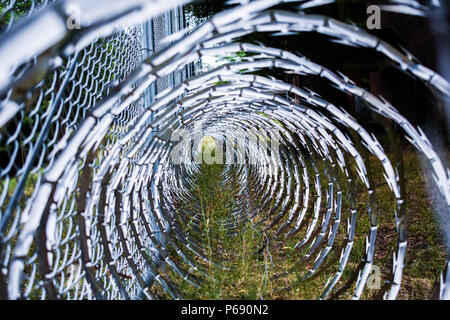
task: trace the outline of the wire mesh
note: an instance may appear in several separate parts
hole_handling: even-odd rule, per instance
[[[427,158],[447,214],[450,206],[450,172],[422,131],[414,126],[388,102],[359,87],[342,74],[336,73],[297,54],[257,44],[235,43],[234,39],[253,32],[272,32],[282,36],[295,32],[318,32],[332,37],[346,45],[364,47],[380,52],[406,72],[424,82],[444,99],[449,98],[450,86],[444,78],[383,41],[357,28],[324,16],[268,9],[280,2],[275,0],[253,1],[215,16],[178,40],[162,42],[167,36],[185,27],[181,12],[176,1],[113,1],[96,16],[97,5],[80,0],[70,2],[80,5],[98,24],[82,21],[81,29],[68,31],[58,23],[67,19],[66,1],[60,1],[6,32],[1,40],[0,57],[16,49],[17,41],[33,36],[28,26],[55,24],[54,39],[43,34],[30,45],[29,51],[3,61],[0,108],[1,145],[0,234],[0,297],[4,299],[153,299],[162,296],[181,299],[182,295],[170,277],[168,269],[194,286],[199,286],[199,278],[206,276],[206,265],[217,262],[207,259],[201,237],[198,211],[188,212],[177,205],[194,198],[191,188],[199,168],[187,151],[195,148],[187,139],[178,144],[173,139],[181,129],[196,140],[207,133],[226,145],[226,152],[239,162],[228,165],[223,179],[236,182],[240,196],[228,222],[230,230],[244,220],[267,225],[274,233],[264,239],[267,254],[280,243],[305,231],[294,249],[308,249],[295,268],[303,267],[306,261],[315,261],[302,277],[306,281],[318,272],[329,272],[329,278],[319,298],[334,298],[349,290],[355,300],[361,297],[373,265],[378,223],[374,185],[366,155],[370,154],[378,160],[395,204],[398,242],[387,283],[376,295],[395,300],[400,288],[407,247],[407,225],[402,184],[404,174],[396,163],[390,160],[377,139],[344,110],[307,89],[252,73],[259,70],[276,67],[286,73],[317,76],[344,92],[365,101],[375,113],[398,124],[406,138]],[[366,249],[362,261],[350,271],[352,275],[347,282],[340,282],[354,244],[357,215],[369,215]],[[191,65],[205,56],[214,56],[224,52],[246,52],[252,55],[245,60],[228,63],[208,72],[193,74]],[[254,133],[259,126],[272,130],[267,134],[280,144],[259,148],[256,142],[264,132]],[[450,293],[449,261],[440,282],[439,298],[448,299]],[[356,206],[355,187],[367,191],[368,212],[360,212]],[[246,141],[240,149],[228,144],[226,139]],[[19,2],[11,1],[2,14],[15,11]],[[141,24],[153,18],[151,36]],[[186,222],[195,227],[188,232],[182,227]],[[153,38],[152,49],[142,46]],[[155,82],[156,92],[149,93]]]

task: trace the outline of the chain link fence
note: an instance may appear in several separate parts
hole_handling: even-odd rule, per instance
[[[30,91],[23,92],[17,87],[4,90],[0,99],[3,106],[1,110],[0,157],[1,161],[0,186],[0,232],[1,238],[0,263],[2,270],[0,277],[1,297],[7,297],[7,273],[17,241],[33,202],[37,201],[36,191],[42,182],[42,176],[54,162],[56,157],[79,128],[81,123],[100,101],[110,94],[113,87],[120,83],[135,70],[150,52],[144,45],[154,41],[150,50],[159,50],[163,47],[162,40],[172,33],[183,28],[182,10],[178,8],[169,13],[158,16],[143,25],[127,26],[107,37],[100,37],[76,53],[64,57],[58,56],[51,59],[51,71],[36,83]],[[92,255],[92,265],[87,271],[83,267],[87,262],[83,254],[83,242],[80,238],[80,223],[91,224],[92,220],[80,221],[80,203],[75,195],[66,194],[51,218],[55,234],[46,241],[48,248],[32,246],[23,257],[23,281],[18,289],[21,298],[28,299],[55,297],[71,299],[83,299],[101,296],[108,299],[123,297],[138,297],[137,283],[131,279],[130,261],[135,271],[144,274],[150,272],[145,259],[130,251],[125,258],[117,230],[98,230],[94,224],[87,249]],[[134,102],[116,116],[107,130],[96,157],[92,170],[99,170],[99,165],[111,152],[111,148],[137,121],[145,109],[145,98],[152,100],[157,93],[180,82],[181,77],[170,75],[158,80],[155,88],[149,88]],[[14,21],[24,17],[38,16],[44,7],[58,1],[11,0],[1,3],[1,31],[6,34],[14,25]],[[11,83],[23,80],[23,76],[39,64],[43,56],[36,56],[13,70]],[[40,250],[50,250],[47,267],[54,271],[45,278],[38,266]],[[101,242],[100,232],[115,233],[111,251],[106,257]],[[105,295],[96,291],[86,279],[104,279],[95,285],[104,288]],[[49,281],[59,284],[57,292],[46,290]],[[153,245],[148,238],[141,245],[151,251]],[[79,159],[78,171],[86,165],[86,159]],[[107,259],[114,259],[114,272],[108,271],[108,266],[112,261]],[[124,282],[123,286],[115,284],[115,277]],[[146,29],[145,24],[153,24],[153,29]],[[141,224],[135,231],[142,232]],[[78,179],[83,177],[74,177],[73,184]],[[138,250],[134,242],[132,250]]]
[[[251,72],[276,67],[288,74],[301,74],[319,78],[346,94],[361,98],[377,115],[398,124],[406,138],[427,160],[445,210],[449,211],[450,202],[449,171],[422,131],[414,126],[388,102],[359,87],[346,77],[293,53],[259,44],[233,42],[236,38],[256,32],[269,32],[282,36],[298,32],[317,32],[334,38],[344,45],[363,47],[379,52],[405,72],[425,83],[444,98],[449,98],[450,86],[444,78],[378,38],[354,27],[324,16],[267,9],[278,4],[277,0],[251,1],[192,27],[192,17],[185,18],[180,1],[138,0],[9,1],[1,3],[2,33],[0,45],[0,299],[132,299],[183,298],[172,280],[174,275],[197,287],[211,265],[201,241],[201,223],[198,211],[186,212],[182,204],[193,199],[194,178],[199,169],[184,152],[180,157],[187,162],[178,166],[170,161],[175,145],[171,135],[180,127],[195,135],[195,124],[203,124],[208,134],[220,140],[226,130],[235,139],[251,140],[248,132],[257,127],[272,127],[282,146],[280,152],[262,153],[253,145],[232,149],[236,158],[251,160],[251,164],[227,168],[223,178],[239,182],[237,204],[227,225],[232,229],[236,223],[262,216],[259,224],[267,223],[274,233],[266,239],[262,249],[269,250],[305,229],[294,248],[308,249],[298,264],[316,258],[304,275],[305,280],[327,270],[329,277],[320,298],[338,297],[344,292],[353,290],[352,298],[360,299],[373,266],[378,226],[374,188],[367,155],[374,158],[391,193],[398,239],[388,279],[376,296],[395,299],[400,289],[407,248],[407,223],[402,185],[405,178],[400,166],[391,161],[374,135],[366,130],[346,111],[309,90]],[[368,215],[363,256],[344,283],[340,282],[354,246],[357,216]],[[203,56],[214,56],[225,52],[248,52],[249,58],[227,63],[211,71],[195,74]],[[367,192],[367,213],[357,209],[355,193],[344,194],[344,186],[352,191],[357,187]],[[450,296],[450,267],[447,259],[438,297],[444,299]],[[67,20],[73,18],[69,4],[81,9],[80,28],[67,29]],[[29,15],[23,23],[12,21],[20,15]],[[185,28],[189,31],[184,36],[169,38]],[[189,141],[182,150],[193,148]],[[268,213],[262,209],[273,203]]]

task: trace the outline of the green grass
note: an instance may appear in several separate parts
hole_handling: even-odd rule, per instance
[[[294,252],[292,248],[304,236],[306,229],[277,247],[272,247],[262,253],[258,253],[266,238],[273,236],[277,226],[263,233],[270,220],[256,227],[249,222],[238,225],[232,233],[223,228],[224,221],[231,219],[238,195],[233,181],[228,185],[221,184],[221,174],[224,166],[216,164],[210,165],[202,164],[195,191],[196,197],[194,203],[186,205],[186,212],[198,213],[201,218],[200,228],[203,232],[199,242],[204,243],[205,255],[217,264],[207,264],[197,261],[207,271],[208,277],[200,277],[200,288],[193,287],[174,273],[168,272],[185,299],[294,299],[315,299],[320,296],[328,278],[337,271],[337,260],[329,261],[342,244],[346,233],[346,223],[350,206],[346,198],[347,186],[343,183],[343,217],[339,232],[332,251],[323,265],[330,262],[330,267],[323,272],[305,281],[302,278],[313,264],[318,252],[323,248],[323,243],[310,259],[300,264],[294,264],[308,251],[309,245],[299,252]],[[424,186],[430,184],[429,177],[424,176],[419,157],[412,148],[402,149],[405,168],[407,196],[407,212],[409,219],[408,244],[407,259],[399,299],[430,299],[433,284],[445,263],[445,253],[438,224],[435,219],[431,197]],[[392,267],[392,256],[395,251],[398,237],[395,227],[395,199],[383,178],[381,166],[374,157],[370,157],[376,188],[376,206],[379,214],[378,225],[379,229],[374,264],[382,269],[381,283],[386,280]],[[348,280],[364,256],[365,248],[365,240],[370,225],[367,213],[367,192],[361,183],[356,183],[356,197],[358,214],[355,241],[348,265],[336,289]],[[350,298],[355,288],[354,282],[339,298],[344,299]],[[373,298],[378,291],[365,288],[362,299]],[[317,163],[319,172],[323,172],[323,163]],[[252,222],[257,222],[267,213],[263,213]]]
[[[26,203],[26,200],[32,196],[38,180],[38,173],[30,173],[27,178],[24,189],[23,197],[21,198],[20,205],[23,210]],[[13,177],[9,179],[9,184],[5,185],[7,181],[4,179],[0,180],[0,194],[2,194],[5,187],[8,188],[6,199],[2,206],[2,211],[6,209],[7,203],[10,198],[11,198],[18,183],[18,177]]]
[[[258,254],[258,250],[263,240],[263,234],[261,230],[252,226],[250,222],[239,224],[236,229],[226,229],[225,224],[233,219],[232,211],[236,204],[237,193],[229,186],[220,185],[220,175],[223,169],[223,165],[217,164],[208,165],[204,163],[201,167],[201,172],[197,178],[196,200],[193,205],[197,203],[201,220],[202,240],[204,246],[204,253],[210,261],[215,263],[203,264],[208,276],[202,279],[199,288],[193,287],[174,274],[170,274],[185,299],[257,299],[265,295],[267,289],[266,282],[265,264],[266,260],[264,254]]]
[[[321,294],[327,280],[337,269],[337,262],[330,259],[343,243],[350,205],[346,197],[347,185],[343,183],[343,217],[338,235],[332,251],[323,265],[330,262],[329,269],[305,281],[301,279],[312,265],[317,254],[324,246],[322,245],[310,259],[300,264],[295,264],[308,250],[309,246],[297,252],[292,249],[305,235],[306,227],[294,237],[276,247],[272,246],[267,250],[260,251],[267,238],[271,238],[280,224],[287,220],[285,216],[275,228],[263,231],[271,219],[259,225],[254,225],[268,213],[272,204],[252,222],[236,223],[233,213],[238,213],[237,202],[251,200],[238,193],[237,182],[232,180],[225,185],[222,180],[224,165],[216,164],[201,164],[201,170],[192,193],[196,196],[192,202],[182,204],[180,214],[184,214],[188,222],[182,229],[186,232],[193,231],[193,227],[189,220],[194,214],[200,220],[197,241],[203,245],[203,253],[212,263],[207,263],[199,258],[194,260],[207,277],[203,276],[182,261],[174,251],[170,252],[171,259],[198,280],[199,287],[194,287],[171,269],[163,266],[162,274],[173,281],[184,299],[315,299]],[[433,284],[445,264],[445,252],[442,242],[442,236],[432,208],[439,208],[439,194],[432,187],[430,177],[424,175],[419,156],[412,148],[404,148],[402,153],[405,167],[407,196],[408,232],[408,247],[406,264],[399,299],[430,299]],[[382,272],[382,283],[387,277],[392,267],[392,257],[398,238],[395,226],[395,200],[382,175],[382,167],[374,157],[370,157],[376,188],[376,206],[379,213],[377,245],[374,264],[380,267]],[[355,242],[348,265],[336,289],[347,281],[363,257],[365,250],[365,238],[369,230],[369,221],[367,213],[367,192],[361,183],[356,183],[356,198],[358,214]],[[32,195],[38,178],[38,174],[32,174],[28,177],[20,206],[24,206],[27,199]],[[9,181],[7,199],[11,197],[17,185],[17,179],[13,178]],[[212,140],[207,138],[202,152],[214,152]],[[339,298],[344,299],[350,298],[356,285],[352,284]],[[163,298],[169,298],[165,292],[156,284],[152,291]],[[377,291],[365,289],[362,299],[373,298]],[[323,161],[316,164],[321,175],[325,167]],[[312,211],[310,207],[304,222],[308,224]],[[233,229],[225,229],[224,223],[237,226]],[[314,171],[309,163],[308,168],[311,177]],[[5,186],[4,179],[0,185],[0,193]],[[277,246],[277,240],[270,243]]]

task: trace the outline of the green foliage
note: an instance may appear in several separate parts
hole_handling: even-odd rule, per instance
[[[239,51],[237,52],[231,53],[230,55],[218,57],[218,61],[217,59],[216,62],[232,63],[233,62],[245,61],[245,59],[244,58],[248,56],[248,53],[243,51]]]
[[[13,19],[16,20],[28,12],[32,5],[32,0],[17,0],[14,4],[12,8],[6,12],[5,11],[9,6],[10,1],[6,1],[9,3],[0,3],[0,32],[4,31],[5,27],[10,23],[11,18],[15,18]],[[34,0],[35,6],[37,6],[45,0]]]
[[[195,1],[186,5],[185,8],[188,12],[192,13],[195,17],[200,18],[208,18],[213,15],[227,8],[226,1],[222,0],[201,0],[199,1]]]
[[[346,23],[353,23],[363,28],[367,27],[366,26],[367,13],[366,15],[367,4],[363,1],[357,0],[337,0],[338,10],[339,15],[338,19]]]
[[[224,229],[224,221],[234,221],[231,213],[236,202],[240,195],[236,194],[234,182],[223,184],[221,178],[223,165],[212,165],[202,164],[193,193],[197,196],[193,203],[186,204],[186,212],[200,212],[202,236],[200,242],[204,244],[206,256],[217,264],[206,264],[202,261],[197,260],[207,270],[208,278],[200,277],[200,288],[195,288],[172,272],[168,272],[185,299],[259,299],[262,295],[263,299],[315,299],[320,295],[330,275],[337,271],[337,260],[332,260],[334,252],[340,254],[339,246],[345,241],[346,223],[341,223],[340,230],[332,251],[324,264],[331,263],[327,270],[305,281],[304,276],[314,262],[312,258],[299,265],[297,261],[309,251],[309,245],[299,250],[292,249],[305,235],[305,229],[286,241],[279,247],[261,251],[267,235],[270,239],[277,228],[265,231],[266,224],[257,224],[267,212],[259,214],[253,222],[245,222],[236,223],[236,228],[231,230]],[[409,233],[407,261],[399,299],[425,299],[430,297],[430,291],[435,278],[445,263],[445,255],[438,225],[435,219],[426,191],[422,187],[425,181],[419,160],[414,150],[410,148],[403,150],[408,194]],[[397,234],[395,227],[395,202],[391,192],[383,177],[383,170],[377,159],[372,156],[368,159],[373,167],[376,190],[376,204],[379,215],[379,230],[374,264],[381,267],[382,277],[381,282],[387,280],[392,266],[392,254],[396,250]],[[367,212],[367,192],[359,180],[356,185],[357,224],[353,248],[348,265],[344,272],[337,288],[350,279],[365,254],[366,244],[366,236],[370,230],[370,224]],[[343,221],[347,221],[350,210],[348,198],[343,196]],[[346,299],[351,297],[355,287],[354,282],[339,298]],[[362,299],[372,298],[378,291],[366,289],[363,294]],[[322,175],[326,168],[323,162],[317,162],[318,170]],[[313,174],[311,161],[307,161],[308,171]],[[344,196],[348,193],[347,184],[342,184]],[[266,209],[271,210],[274,204],[270,203]],[[341,180],[345,180],[344,174],[340,173]],[[287,220],[284,216],[280,224]],[[189,232],[190,225],[184,230]]]
[[[234,219],[231,213],[235,205],[237,195],[231,184],[225,186],[221,184],[220,176],[224,166],[217,164],[212,165],[202,164],[201,172],[197,178],[197,188],[192,191],[197,196],[193,204],[188,204],[189,208],[197,203],[200,209],[202,237],[205,248],[205,254],[214,264],[204,265],[208,276],[200,281],[201,288],[195,288],[174,274],[175,283],[182,293],[184,299],[259,299],[261,295],[265,297],[267,292],[265,272],[265,259],[256,252],[263,240],[263,233],[259,228],[255,228],[250,222],[245,222],[230,230],[224,227],[226,222]],[[188,226],[186,231],[190,231]]]

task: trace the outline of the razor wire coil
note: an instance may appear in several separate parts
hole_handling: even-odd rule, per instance
[[[444,78],[383,41],[357,28],[324,16],[269,9],[280,1],[272,0],[254,1],[214,16],[178,40],[166,43],[162,39],[185,28],[179,9],[160,15],[168,6],[174,8],[177,2],[135,0],[95,12],[100,7],[81,1],[56,1],[14,29],[8,27],[1,40],[0,58],[15,49],[12,45],[29,34],[27,22],[38,26],[50,21],[64,33],[55,32],[52,44],[41,38],[30,44],[31,58],[21,52],[2,67],[0,113],[2,164],[1,168],[0,225],[0,297],[7,299],[126,299],[157,298],[151,288],[158,286],[172,298],[183,298],[162,266],[166,266],[194,286],[198,286],[197,277],[180,265],[179,259],[202,277],[207,275],[198,261],[209,263],[194,227],[188,234],[178,219],[200,228],[198,212],[180,212],[176,205],[193,199],[194,177],[199,169],[189,152],[199,147],[184,140],[176,145],[172,136],[182,130],[197,141],[206,133],[226,145],[226,155],[234,159],[223,176],[225,181],[235,181],[243,198],[238,200],[228,223],[230,229],[247,219],[276,232],[267,241],[266,250],[274,243],[291,238],[304,231],[295,248],[309,248],[294,268],[314,257],[314,264],[304,275],[304,280],[330,267],[329,259],[338,250],[335,269],[319,298],[335,297],[348,288],[350,283],[339,283],[352,251],[358,213],[354,192],[356,186],[366,188],[369,205],[369,228],[364,259],[352,272],[355,285],[352,298],[361,297],[373,264],[378,222],[372,178],[368,168],[367,153],[378,159],[395,202],[398,239],[389,285],[379,292],[391,300],[398,296],[406,254],[407,238],[402,171],[388,157],[376,137],[361,126],[348,112],[312,92],[277,79],[256,75],[250,72],[276,67],[286,73],[316,76],[330,83],[343,92],[360,98],[377,114],[396,123],[416,149],[427,157],[437,187],[450,213],[450,173],[423,132],[414,126],[387,101],[359,87],[349,79],[297,54],[259,44],[237,43],[232,40],[254,32],[271,32],[281,36],[296,32],[315,32],[327,35],[346,45],[369,48],[383,54],[404,71],[421,80],[446,100],[450,95],[450,86]],[[252,54],[242,61],[228,63],[206,72],[192,72],[192,65],[205,56],[213,56],[224,52],[246,52]],[[66,30],[56,24],[67,18],[67,3],[77,3],[94,17],[78,30]],[[258,148],[263,132],[253,132],[263,126],[271,139],[279,141],[280,150]],[[449,299],[449,261],[440,285],[440,298]],[[151,49],[143,24],[153,17]],[[240,139],[246,140],[242,149],[230,147]],[[19,2],[11,1],[5,12],[11,12]],[[344,225],[345,233],[337,246],[339,230]],[[353,191],[343,194],[343,184]],[[133,23],[123,27],[128,18]],[[148,56],[145,49],[156,52]],[[268,206],[270,211],[260,218]]]

